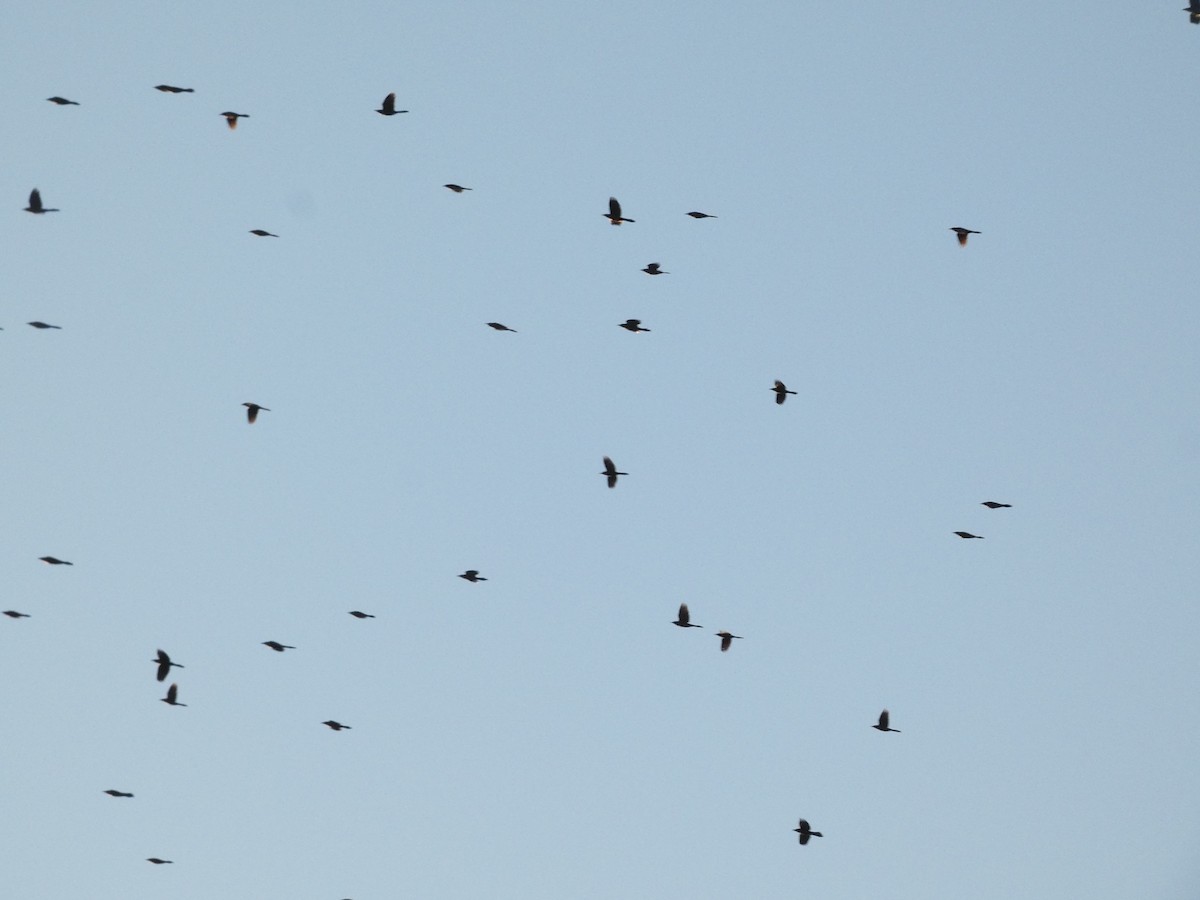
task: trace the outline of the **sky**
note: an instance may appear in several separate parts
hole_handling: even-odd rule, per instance
[[[0,172],[0,423],[5,516],[0,517],[1,605],[30,617],[0,620],[5,733],[3,894],[40,900],[546,898],[1194,898],[1200,890],[1200,738],[1191,719],[1197,689],[1197,308],[1193,283],[1198,28],[1174,2],[1059,6],[1022,0],[990,9],[934,0],[895,5],[658,3],[252,4],[17,4],[0,27],[6,153]],[[627,474],[612,491],[599,474],[606,454]],[[613,227],[603,218],[611,195],[635,223]],[[792,830],[802,816],[824,835],[800,847]],[[185,666],[155,682],[155,649]],[[24,213],[32,187],[56,213]],[[682,601],[702,630],[671,626]],[[899,735],[870,730],[884,707]],[[374,113],[389,91],[406,115]],[[185,708],[158,703],[172,681]],[[776,406],[773,380],[798,393]],[[959,247],[951,226],[980,231]],[[269,408],[248,425],[243,402]],[[742,636],[721,654],[718,630]],[[219,114],[248,113],[231,132]]]

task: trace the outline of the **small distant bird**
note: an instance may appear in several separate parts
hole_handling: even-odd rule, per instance
[[[953,533],[963,539],[983,539],[983,536],[976,535],[968,532],[962,531],[956,531]]]
[[[1007,508],[1011,508],[1013,504],[994,502],[996,501],[985,501],[980,504],[990,509]],[[1200,0],[1196,1],[1200,4]]]
[[[166,697],[160,699],[163,702],[173,706],[187,706],[187,704],[179,703],[177,700],[178,689],[177,688],[177,684],[173,683],[168,689]]]
[[[169,673],[171,667],[176,667],[183,668],[182,665],[171,661],[169,655],[162,650],[158,648],[156,659],[153,661],[157,663],[156,681],[163,682]]]
[[[641,270],[647,274],[651,275],[670,274],[660,269],[660,264],[656,262],[652,262]]]
[[[243,114],[227,111],[220,114],[222,116],[226,119],[228,126],[231,130],[236,129],[237,125],[237,120],[240,118],[248,118],[249,114]]]
[[[962,246],[966,246],[968,241],[968,236],[971,234],[980,234],[981,232],[959,227],[953,227],[949,229],[956,233],[958,242]]]
[[[475,583],[488,580],[486,577],[480,577],[478,570],[467,570],[458,576],[470,582]]]
[[[349,611],[349,614],[357,619],[374,618],[375,616],[358,610]]]
[[[268,408],[262,407],[256,403],[246,402],[241,405],[247,408],[247,419],[249,424],[255,424],[259,411],[272,411]]]
[[[279,236],[262,229],[253,229],[248,232],[254,235],[262,237],[266,236],[275,237]]]
[[[609,204],[609,212],[604,216],[609,219],[611,224],[618,227],[622,222],[634,223],[635,220],[623,218],[620,204],[615,197],[610,197]]]
[[[776,395],[776,404],[781,405],[786,401],[786,397],[789,393],[794,395],[798,392],[788,390],[785,384],[779,380],[775,380],[773,390]]]
[[[328,720],[322,723],[334,731],[339,731],[345,729],[351,729],[351,727],[340,723],[334,720]]]
[[[688,607],[686,603],[682,603],[679,608],[677,620],[671,623],[679,627],[686,628],[694,627],[698,628],[703,627],[690,622],[690,615]]]
[[[52,556],[45,556],[38,559],[50,565],[73,565],[73,563],[68,561],[62,560]]]
[[[395,107],[395,93],[389,93],[384,99],[380,109],[376,110],[377,113],[388,116],[409,112],[407,110],[397,110]]]
[[[465,191],[473,190],[472,188],[466,187],[456,184],[451,184],[442,185],[445,187],[456,193],[461,193]]]
[[[167,860],[155,857],[151,857],[146,860],[156,865],[167,864],[171,864],[174,862],[171,860]]]
[[[102,792],[115,798],[133,798],[135,794],[127,792],[123,792],[115,789],[109,789]]]
[[[726,631],[716,632],[716,636],[721,637],[721,644],[720,648],[722,652],[728,651],[731,645],[732,639],[742,639],[741,636],[734,635]]]
[[[891,732],[900,733],[900,730],[889,728],[889,713],[887,709],[884,709],[879,716],[878,723],[870,727],[882,732]]]
[[[5,610],[2,614],[10,618],[17,619],[24,617],[30,617],[30,615],[26,614],[13,610]]]
[[[163,92],[176,93],[174,94],[189,92],[194,92],[194,89],[190,88],[183,88],[165,84],[155,85],[155,89]]]
[[[821,832],[812,831],[810,825],[806,819],[798,819],[798,827],[792,830],[799,834],[799,845],[806,845],[811,837],[824,837]]]
[[[290,645],[284,645],[273,640],[261,642],[266,646],[277,652],[283,652],[287,649],[297,649]]]
[[[506,331],[516,333],[516,330],[497,322],[490,322],[486,325],[498,331]]]
[[[695,219],[712,218],[716,218],[716,216],[701,212],[697,211],[692,211],[687,213],[687,215]]]
[[[1200,0],[1189,0],[1189,7],[1182,10],[1190,13],[1189,19],[1192,24],[1200,24]]]
[[[44,208],[39,190],[35,188],[31,192],[29,199],[29,206],[25,208],[25,211],[35,214],[43,214],[49,212],[61,211],[56,208]]]
[[[616,467],[611,458],[604,456],[603,458],[604,472],[598,473],[607,476],[607,486],[611,489],[616,487],[618,482],[618,476],[625,475],[629,473],[617,471]]]
[[[623,323],[619,323],[619,326],[633,333],[642,332],[650,333],[651,329],[640,328],[641,320],[637,319],[628,319]]]
[[[47,98],[48,102],[51,102],[61,106],[66,105],[80,105],[78,102],[69,100],[59,96],[55,96],[50,98]]]
[[[26,323],[29,325],[37,329],[54,329],[61,330],[61,326],[53,325],[39,321],[33,321]]]

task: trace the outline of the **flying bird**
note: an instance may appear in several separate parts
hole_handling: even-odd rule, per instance
[[[728,651],[731,645],[732,639],[742,639],[741,636],[734,635],[726,631],[716,632],[716,636],[721,637],[721,644],[720,648],[722,652]]]
[[[48,329],[54,329],[61,330],[61,326],[53,325],[39,321],[33,321],[26,323],[29,325],[37,329],[43,330]]]
[[[43,214],[49,212],[61,211],[56,208],[44,208],[39,190],[36,188],[31,191],[29,198],[29,206],[25,208],[25,211],[35,214]]]
[[[328,720],[322,723],[334,731],[339,731],[345,729],[351,729],[351,727],[340,723],[334,720]]]
[[[246,402],[241,405],[247,408],[247,419],[249,424],[255,424],[259,411],[272,411],[268,408],[262,407],[256,403]]]
[[[155,89],[163,92],[176,93],[174,94],[189,92],[194,92],[194,89],[190,88],[183,88],[165,84],[155,85]]]
[[[374,618],[375,616],[358,610],[349,611],[349,614],[357,619]]]
[[[384,99],[380,108],[376,112],[382,115],[389,116],[408,112],[408,110],[397,110],[395,107],[395,93],[389,93]]]
[[[253,229],[248,232],[253,235],[261,237],[269,236],[272,237],[278,237],[278,235],[274,234],[262,229]]]
[[[160,699],[163,702],[173,706],[187,706],[187,704],[179,703],[177,700],[178,689],[177,688],[177,684],[173,683],[168,689],[166,697]]]
[[[798,822],[798,827],[792,830],[799,834],[799,845],[806,845],[811,837],[824,837],[821,832],[812,831],[810,825],[807,820],[801,818]]]
[[[478,570],[467,570],[458,576],[470,582],[475,583],[488,580],[486,577],[480,577]]]
[[[996,501],[985,501],[980,504],[990,509],[1007,508],[1011,508],[1013,504],[994,502]],[[1196,1],[1200,3],[1200,0]]]
[[[603,458],[604,472],[598,473],[607,476],[607,486],[611,489],[616,487],[618,482],[618,476],[625,475],[629,473],[617,471],[614,463],[609,457],[605,456]]]
[[[1200,0],[1189,0],[1189,7],[1182,10],[1190,13],[1189,19],[1192,24],[1200,24]]]
[[[236,129],[237,125],[237,120],[240,118],[248,118],[249,114],[243,114],[227,111],[220,114],[222,116],[226,119],[229,129]]]
[[[779,380],[775,380],[773,390],[776,395],[776,404],[781,405],[786,401],[786,397],[789,393],[794,395],[798,392],[788,390],[785,384]]]
[[[456,193],[461,193],[465,191],[473,190],[472,188],[466,187],[456,184],[451,183],[443,185],[445,187]]]
[[[609,219],[611,224],[618,227],[622,222],[634,223],[635,220],[622,217],[620,204],[615,197],[610,197],[609,204],[609,212],[604,216]]]
[[[287,649],[297,649],[290,645],[285,645],[273,640],[261,642],[266,646],[277,652],[283,652]]]
[[[516,330],[497,322],[488,322],[487,325],[497,331],[506,331],[516,333]]]
[[[716,216],[701,212],[697,211],[692,211],[685,214],[695,219],[712,218],[716,218]]]
[[[51,102],[61,106],[68,105],[80,105],[79,103],[59,96],[55,96],[50,98],[47,98],[48,102]]]
[[[127,792],[123,792],[115,789],[109,789],[102,792],[115,798],[133,798],[135,794]]]
[[[2,614],[10,618],[17,619],[24,617],[30,617],[30,615],[13,610],[5,610]]]
[[[171,864],[174,862],[171,860],[167,860],[155,857],[151,857],[146,860],[156,865],[167,864]]]
[[[682,603],[679,608],[677,620],[671,623],[679,627],[686,628],[694,627],[698,628],[703,627],[690,622],[690,615],[688,607],[686,603]]]
[[[162,650],[158,648],[156,659],[153,661],[157,663],[156,681],[163,682],[169,673],[171,667],[176,667],[183,668],[182,665],[171,661],[169,655]]]
[[[879,716],[878,723],[870,727],[882,732],[891,732],[900,733],[900,730],[889,728],[889,713],[887,709],[884,709]]]
[[[50,565],[73,565],[73,563],[68,561],[62,560],[52,556],[45,556],[38,559]]]
[[[633,333],[644,332],[649,333],[651,329],[640,328],[641,320],[637,319],[628,319],[623,323],[619,323],[619,326]]]
[[[660,269],[660,264],[656,262],[651,262],[646,267],[641,270],[647,274],[651,275],[670,274]]]
[[[956,531],[953,533],[963,539],[984,539],[983,536],[976,535],[968,532],[962,531]]]
[[[966,246],[968,241],[968,236],[971,234],[980,234],[981,232],[959,227],[953,227],[949,229],[956,233],[958,242],[962,246]]]

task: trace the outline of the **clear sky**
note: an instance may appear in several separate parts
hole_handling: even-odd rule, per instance
[[[1194,898],[1200,894],[1200,733],[1196,728],[1198,381],[1196,103],[1200,33],[1175,0],[1133,4],[796,3],[213,3],[18,3],[2,16],[4,163],[0,170],[0,421],[2,606],[30,616],[1,619],[3,895],[24,900],[499,898],[801,898]],[[170,653],[183,709],[160,704],[154,649]],[[612,228],[603,217],[611,194],[635,223]],[[612,491],[599,474],[606,454],[628,473]],[[22,212],[35,185],[54,214]],[[703,630],[672,627],[681,600]],[[799,816],[825,837],[797,846]],[[373,113],[391,90],[405,116]],[[899,735],[870,730],[885,706]],[[270,408],[248,426],[243,401]],[[950,226],[981,231],[960,248]],[[718,629],[744,636],[719,653]],[[774,404],[775,378],[798,394]],[[223,111],[249,114],[230,132]]]

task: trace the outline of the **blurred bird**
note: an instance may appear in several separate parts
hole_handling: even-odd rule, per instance
[[[380,109],[376,110],[377,113],[388,116],[409,112],[407,110],[399,110],[395,109],[395,93],[389,93],[384,99]]]
[[[124,792],[114,789],[109,789],[102,792],[115,798],[130,798],[134,797],[134,793]]]
[[[59,96],[55,96],[50,98],[47,98],[48,102],[51,102],[61,106],[66,105],[80,105],[78,102],[69,100]]]
[[[721,644],[720,648],[722,652],[728,651],[731,645],[732,639],[742,639],[741,636],[734,635],[726,631],[716,632],[716,636],[721,637]]]
[[[237,125],[237,120],[240,118],[248,118],[249,114],[243,114],[227,111],[220,114],[222,116],[226,119],[229,129],[236,129]]]
[[[696,211],[692,211],[687,213],[687,215],[695,219],[712,218],[716,218],[716,216]]]
[[[990,509],[1007,508],[1011,508],[1013,504],[994,502],[996,501],[985,501],[980,504]],[[1200,3],[1200,0],[1196,1]]]
[[[157,663],[156,681],[163,682],[169,673],[171,667],[176,667],[183,668],[182,665],[171,661],[167,653],[158,648],[156,659],[153,661]]]
[[[30,615],[26,614],[13,610],[5,610],[2,614],[10,618],[17,619],[24,617],[30,617]]]
[[[61,330],[61,326],[53,325],[38,321],[33,321],[26,323],[29,325],[37,329],[54,329]]]
[[[194,89],[190,88],[183,88],[165,84],[155,85],[155,89],[163,92],[176,93],[174,94],[189,92],[194,92]]]
[[[634,223],[635,220],[623,218],[620,204],[615,197],[610,197],[609,204],[609,212],[604,216],[609,219],[611,224],[618,227],[622,222]]]
[[[690,615],[688,607],[686,603],[682,603],[679,608],[677,620],[671,623],[679,627],[686,628],[694,627],[698,628],[703,627],[696,624],[690,623]]]
[[[781,405],[786,401],[786,397],[789,393],[794,395],[798,392],[788,390],[783,382],[779,380],[775,380],[773,390],[776,395],[776,403]]]
[[[470,582],[475,583],[488,580],[486,577],[480,577],[478,570],[467,570],[458,576]]]
[[[339,731],[345,729],[351,729],[351,726],[344,725],[334,720],[327,720],[321,724],[323,724],[335,731]]]
[[[456,193],[461,193],[465,191],[473,190],[474,189],[459,185],[450,183],[452,184],[446,184],[443,186]]]
[[[821,832],[812,831],[808,821],[804,819],[799,819],[797,828],[792,831],[799,833],[799,845],[806,845],[811,837],[824,837]]]
[[[255,424],[259,411],[272,411],[268,408],[262,407],[256,403],[246,402],[241,405],[247,408],[247,419],[249,424]]]
[[[187,706],[187,704],[179,703],[177,700],[177,692],[178,694],[177,684],[173,683],[168,689],[166,697],[160,699],[163,702],[173,706]]]
[[[277,237],[279,236],[262,229],[253,229],[248,232],[254,235],[262,237],[264,236]]]
[[[375,616],[358,610],[354,610],[349,612],[349,614],[356,618],[361,619],[370,618],[374,618]]]
[[[656,262],[652,262],[641,270],[647,274],[651,275],[670,274],[660,269],[660,264]]]
[[[156,865],[167,864],[172,864],[173,861],[159,858],[155,857],[151,857],[146,860]]]
[[[1182,10],[1190,13],[1189,19],[1192,24],[1200,24],[1200,0],[1189,0],[1189,7]]]
[[[277,652],[283,652],[287,649],[297,649],[290,645],[285,645],[273,640],[261,642],[266,646]]]
[[[497,322],[488,322],[487,325],[497,331],[506,331],[516,333],[516,330]]]
[[[887,709],[884,709],[879,716],[878,723],[870,727],[882,732],[891,732],[900,733],[900,730],[889,728],[889,713]]]
[[[963,539],[983,539],[983,536],[976,535],[968,532],[962,531],[956,531],[953,533]]]
[[[966,246],[968,241],[969,234],[980,234],[981,232],[959,227],[953,227],[949,229],[956,233],[958,242],[962,246]]]
[[[41,195],[39,190],[35,188],[31,192],[29,198],[29,206],[25,208],[25,211],[35,214],[43,214],[49,212],[61,211],[56,208],[45,208],[42,203]]]
[[[629,473],[617,471],[614,463],[609,457],[605,456],[603,458],[604,472],[598,473],[607,476],[607,486],[611,489],[616,487],[618,482],[618,476],[625,475]]]
[[[45,556],[38,559],[50,565],[73,565],[73,563],[68,561],[62,560],[52,556]]]
[[[628,319],[623,323],[619,323],[619,326],[633,333],[644,332],[649,333],[651,329],[640,328],[641,320],[637,319]]]

